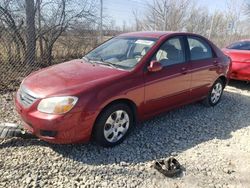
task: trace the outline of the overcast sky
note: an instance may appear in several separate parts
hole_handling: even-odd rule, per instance
[[[133,21],[132,10],[136,9],[141,12],[144,12],[148,3],[152,2],[154,0],[103,0],[104,4],[104,14],[109,16],[110,17],[115,20],[116,24],[120,26],[123,24],[123,21],[126,21],[126,23],[132,22]],[[206,7],[212,12],[218,10],[225,10],[226,6],[226,2],[229,0],[196,0],[196,2],[200,5],[204,7]],[[236,0],[233,2],[242,4],[244,0]],[[248,1],[250,0],[245,0]]]

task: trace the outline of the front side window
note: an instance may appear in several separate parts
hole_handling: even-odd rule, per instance
[[[139,62],[146,54],[155,43],[157,39],[141,38],[118,37],[110,40],[101,45],[84,56],[88,61],[108,65],[112,65],[112,67],[114,67],[124,69],[129,69],[127,70],[134,68]]]
[[[228,49],[243,50],[250,50],[250,41],[239,41],[241,42],[237,42],[232,44],[227,47]]]
[[[181,39],[178,37],[176,38],[172,38],[166,41],[160,48],[157,52],[153,59],[160,62],[161,63],[163,67],[168,66],[174,65],[175,64],[179,64],[185,62],[185,56],[184,49],[181,43]]]
[[[199,60],[213,58],[213,54],[211,48],[207,42],[197,37],[188,37],[188,42],[190,51],[191,59],[192,60]]]

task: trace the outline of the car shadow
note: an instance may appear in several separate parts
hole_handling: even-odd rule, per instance
[[[230,80],[229,85],[230,86],[240,89],[246,90],[250,90],[250,82],[235,80]]]
[[[244,105],[250,106],[250,97],[228,91],[225,91],[225,94],[220,104],[213,108],[207,108],[198,103],[185,106],[181,108],[171,111],[139,124],[126,140],[120,145],[113,148],[103,148],[92,144],[72,146],[50,146],[56,151],[66,157],[85,163],[94,165],[124,162],[131,163],[135,163],[149,161],[156,159],[169,157],[172,154],[177,154],[204,142],[214,139],[227,139],[231,138],[231,133],[242,128],[249,126],[250,119],[242,121],[242,117],[247,117],[248,112],[239,113],[239,101],[244,99]],[[197,120],[194,125],[194,119]],[[225,115],[225,107],[227,112]]]
[[[77,145],[58,145],[50,144],[37,140],[29,140],[11,139],[0,144],[0,149],[7,147],[14,147],[34,145],[49,147],[62,156],[85,164],[94,165],[118,163],[130,164],[151,161],[157,159],[166,158],[180,153],[207,141],[215,139],[223,139],[223,140],[231,138],[231,133],[248,126],[250,121],[249,111],[242,111],[239,114],[239,110],[246,109],[250,106],[250,97],[239,93],[233,92],[227,88],[220,103],[216,107],[208,108],[199,103],[192,104],[166,113],[139,124],[123,143],[113,148],[105,148],[98,146],[94,143]],[[245,108],[241,107],[246,104]]]

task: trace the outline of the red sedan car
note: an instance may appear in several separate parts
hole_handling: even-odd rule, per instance
[[[121,35],[111,39],[90,52],[81,59],[75,60],[46,68],[33,73],[24,79],[16,95],[15,102],[17,110],[23,119],[25,128],[43,140],[55,143],[72,143],[87,142],[92,138],[99,144],[103,146],[113,146],[122,142],[131,130],[137,121],[144,120],[162,112],[193,102],[203,100],[207,106],[214,106],[220,101],[223,90],[227,83],[231,60],[212,43],[202,36],[186,33],[148,32],[135,32]]]
[[[230,75],[230,79],[240,80],[245,81],[250,81],[250,39],[248,40],[244,40],[237,42],[234,43],[223,49],[222,49],[225,54],[229,56],[232,60],[232,71]]]

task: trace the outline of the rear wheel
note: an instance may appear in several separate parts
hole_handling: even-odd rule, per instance
[[[203,102],[207,107],[208,105],[208,107],[217,105],[220,101],[221,97],[223,93],[224,88],[224,84],[221,79],[217,79],[216,81],[209,92],[208,96],[203,100]]]
[[[115,104],[110,106],[101,113],[95,125],[94,129],[94,133],[93,133],[95,141],[100,145],[104,146],[105,147],[111,147],[121,143],[125,138],[130,131],[133,126],[134,122],[133,114],[130,108],[125,104],[119,103],[120,104]]]

